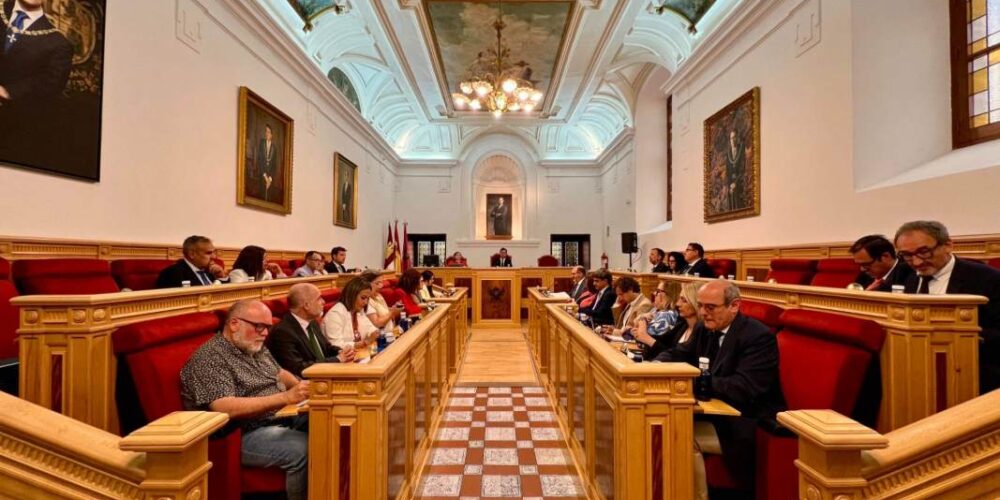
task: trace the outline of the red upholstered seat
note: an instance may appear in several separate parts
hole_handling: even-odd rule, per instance
[[[987,265],[988,265],[995,268],[1000,269],[1000,258],[992,258],[994,259],[990,259],[987,261]]]
[[[19,325],[19,308],[10,304],[10,299],[18,296],[18,292],[10,280],[10,263],[4,259],[0,259],[0,361],[12,358],[16,360],[18,356],[18,347],[16,343],[16,331]]]
[[[114,279],[122,289],[127,288],[134,291],[154,289],[157,278],[162,270],[174,264],[176,260],[162,259],[127,259],[111,261],[111,272]]]
[[[290,267],[288,262],[283,260],[269,260],[268,263],[272,265],[272,263],[277,265],[281,268],[283,273],[287,276],[291,276],[295,269]]]
[[[388,277],[384,279],[384,288],[396,288],[398,285],[398,279],[394,277]]]
[[[45,259],[41,260],[20,260],[13,262],[12,273],[15,284],[22,295],[85,294],[113,293],[119,291],[119,287],[111,275],[110,266],[107,261],[95,259]]]
[[[745,315],[756,319],[770,328],[773,332],[777,332],[779,325],[779,318],[785,309],[775,305],[751,300],[743,299],[740,306],[740,312]]]
[[[816,272],[811,280],[810,285],[815,286],[821,286],[839,288],[844,288],[848,285],[854,282],[860,271],[859,266],[850,258],[831,258],[817,261]]]
[[[774,279],[777,283],[783,284],[804,285],[809,284],[812,277],[815,272],[816,260],[796,259],[775,259],[770,262],[770,270],[766,278],[768,280]]]
[[[289,309],[287,298],[282,298],[278,299],[274,299],[263,302],[271,311],[273,319],[279,321],[284,315],[288,313]]]
[[[305,259],[292,259],[288,261],[288,266],[291,270],[293,272],[300,267],[304,265]],[[291,273],[285,273],[290,276],[291,276]]]
[[[811,409],[831,409],[850,416],[858,402],[866,376],[878,357],[885,338],[885,330],[875,322],[836,314],[796,309],[789,309],[781,315],[779,322],[781,329],[777,336],[779,351],[779,375],[788,410]],[[794,463],[798,453],[797,438],[780,428],[772,432],[762,427],[757,429],[757,458],[756,499],[798,499],[798,473]]]
[[[209,312],[200,312],[137,323],[120,328],[114,333],[113,343],[116,354],[123,355],[137,391],[138,398],[146,419],[150,421],[182,409],[180,371],[191,355],[221,327],[220,315]],[[241,433],[237,430],[222,438],[209,440],[209,459],[214,463],[209,473],[209,490],[213,499],[238,500],[243,492],[284,492],[284,472],[276,468],[260,468],[242,467],[240,453]]]
[[[537,259],[538,265],[540,267],[555,267],[559,266],[559,261],[554,256],[550,255],[543,255]]]
[[[714,272],[716,276],[727,276],[731,275],[735,276],[737,267],[735,259],[706,259],[707,264]]]
[[[496,253],[490,256],[490,267],[495,267],[498,265],[499,259],[499,253]]]

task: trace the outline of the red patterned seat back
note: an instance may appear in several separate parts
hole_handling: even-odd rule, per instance
[[[813,286],[821,286],[839,288],[844,288],[848,285],[854,282],[860,271],[860,267],[850,258],[830,258],[817,261],[816,272],[809,284]]]
[[[174,264],[176,260],[162,259],[126,259],[111,261],[111,272],[114,279],[122,289],[127,288],[134,291],[154,289],[158,276],[162,270]]]
[[[12,272],[15,284],[22,295],[101,294],[119,292],[119,287],[111,273],[109,262],[96,259],[68,259],[17,260],[13,263]]]
[[[803,285],[809,284],[812,277],[815,272],[816,260],[798,259],[775,259],[770,262],[770,270],[765,280],[773,279],[778,283],[782,284]]]

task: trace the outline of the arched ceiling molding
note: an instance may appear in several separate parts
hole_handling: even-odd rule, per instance
[[[495,155],[504,155],[513,157],[522,167],[537,164],[542,157],[536,149],[538,143],[509,127],[491,128],[487,131],[478,135],[476,140],[465,144],[458,156],[460,163],[471,169],[487,157]]]
[[[506,125],[494,125],[492,126],[484,127],[473,132],[463,140],[459,147],[459,158],[467,158],[470,153],[486,144],[495,143],[501,141],[508,141],[513,138],[517,140],[532,156],[535,162],[543,156],[538,143],[533,135],[522,128]]]

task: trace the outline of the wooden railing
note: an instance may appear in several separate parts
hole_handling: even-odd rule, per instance
[[[530,337],[533,358],[539,362],[542,382],[556,410],[557,417],[590,497],[644,500],[652,498],[691,498],[693,494],[693,379],[699,371],[684,363],[634,363],[581,324],[564,309],[565,304],[552,303],[535,289],[530,289],[531,312]]]
[[[969,295],[941,295],[937,296],[855,291],[835,288],[738,281],[743,298],[773,304],[786,309],[793,308],[841,314],[875,321],[885,328],[887,336],[881,352],[882,398],[877,429],[884,432],[896,429],[973,398],[979,395],[979,331],[977,306],[986,302],[984,297]],[[620,275],[628,274],[640,280],[644,290],[655,286],[658,281],[676,282],[709,281],[704,279],[686,276],[616,273]]]
[[[111,343],[113,332],[124,325],[169,316],[227,308],[238,300],[253,299],[267,300],[286,297],[291,285],[308,281],[323,290],[342,286],[355,275],[330,275],[310,278],[283,279],[254,283],[127,292],[92,295],[55,295],[18,297],[10,301],[20,308],[20,326],[18,333],[20,368],[19,392],[22,398],[107,431],[118,432],[118,423],[114,398],[115,360]]]
[[[799,498],[832,500],[918,498],[946,498],[963,499],[1000,497],[1000,389],[963,403],[884,435],[878,433],[848,418],[830,410],[805,410],[780,413],[777,420],[799,435]]]
[[[7,394],[0,392],[0,478],[0,498],[60,498],[188,500],[208,497],[207,473],[209,469],[207,439],[210,434],[224,425],[228,419],[224,414],[209,412],[176,412],[161,418],[123,438],[117,436]]]
[[[309,410],[310,498],[374,499],[411,498],[418,482],[466,345],[468,331],[465,325],[465,290],[460,290],[456,295],[439,301],[440,305],[369,364],[318,364],[304,370],[304,376],[311,380]]]

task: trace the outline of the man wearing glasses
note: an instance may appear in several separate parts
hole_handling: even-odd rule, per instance
[[[855,278],[855,282],[862,285],[866,291],[875,291],[890,292],[893,285],[904,285],[908,278],[914,274],[913,270],[904,262],[897,258],[895,249],[890,241],[882,235],[868,235],[857,240],[850,248],[854,262],[860,266],[862,272]]]
[[[293,277],[307,277],[323,275],[327,275],[328,273],[324,268],[325,262],[322,253],[315,251],[309,251],[305,256],[305,260],[302,266],[296,269],[293,274]]]
[[[688,263],[688,267],[684,270],[684,274],[697,276],[705,278],[715,278],[716,276],[713,270],[704,259],[704,247],[699,243],[693,242],[688,244],[683,254],[685,259]]]
[[[695,327],[690,341],[663,352],[655,360],[667,362],[686,362],[697,367],[699,357],[708,357],[711,376],[712,396],[722,400],[740,411],[740,417],[713,417],[709,420],[699,420],[695,422],[696,455],[695,460],[695,478],[696,498],[707,498],[707,484],[702,453],[722,454],[728,469],[745,483],[752,484],[755,459],[755,434],[758,421],[774,419],[776,413],[786,408],[780,385],[778,367],[778,348],[775,335],[761,322],[740,313],[741,298],[739,288],[730,281],[716,280],[707,283],[699,289],[697,296],[702,322]]]
[[[289,499],[305,499],[307,494],[308,422],[305,416],[281,420],[274,418],[275,412],[287,405],[300,403],[309,397],[308,381],[302,381],[279,366],[264,345],[272,324],[271,311],[260,300],[243,300],[234,304],[230,309],[222,331],[204,344],[192,355],[181,371],[182,397],[184,409],[226,413],[230,419],[229,431],[237,427],[242,430],[242,464],[249,466],[278,466],[286,471],[286,491]]]
[[[911,266],[915,272],[906,283],[905,292],[911,293],[938,295],[945,294],[968,294],[984,296],[990,301],[978,307],[978,317],[982,341],[979,352],[980,386],[981,395],[1000,387],[1000,271],[983,264],[969,260],[956,258],[952,253],[952,242],[945,226],[938,221],[914,221],[903,224],[896,233],[895,240],[897,256]]]

